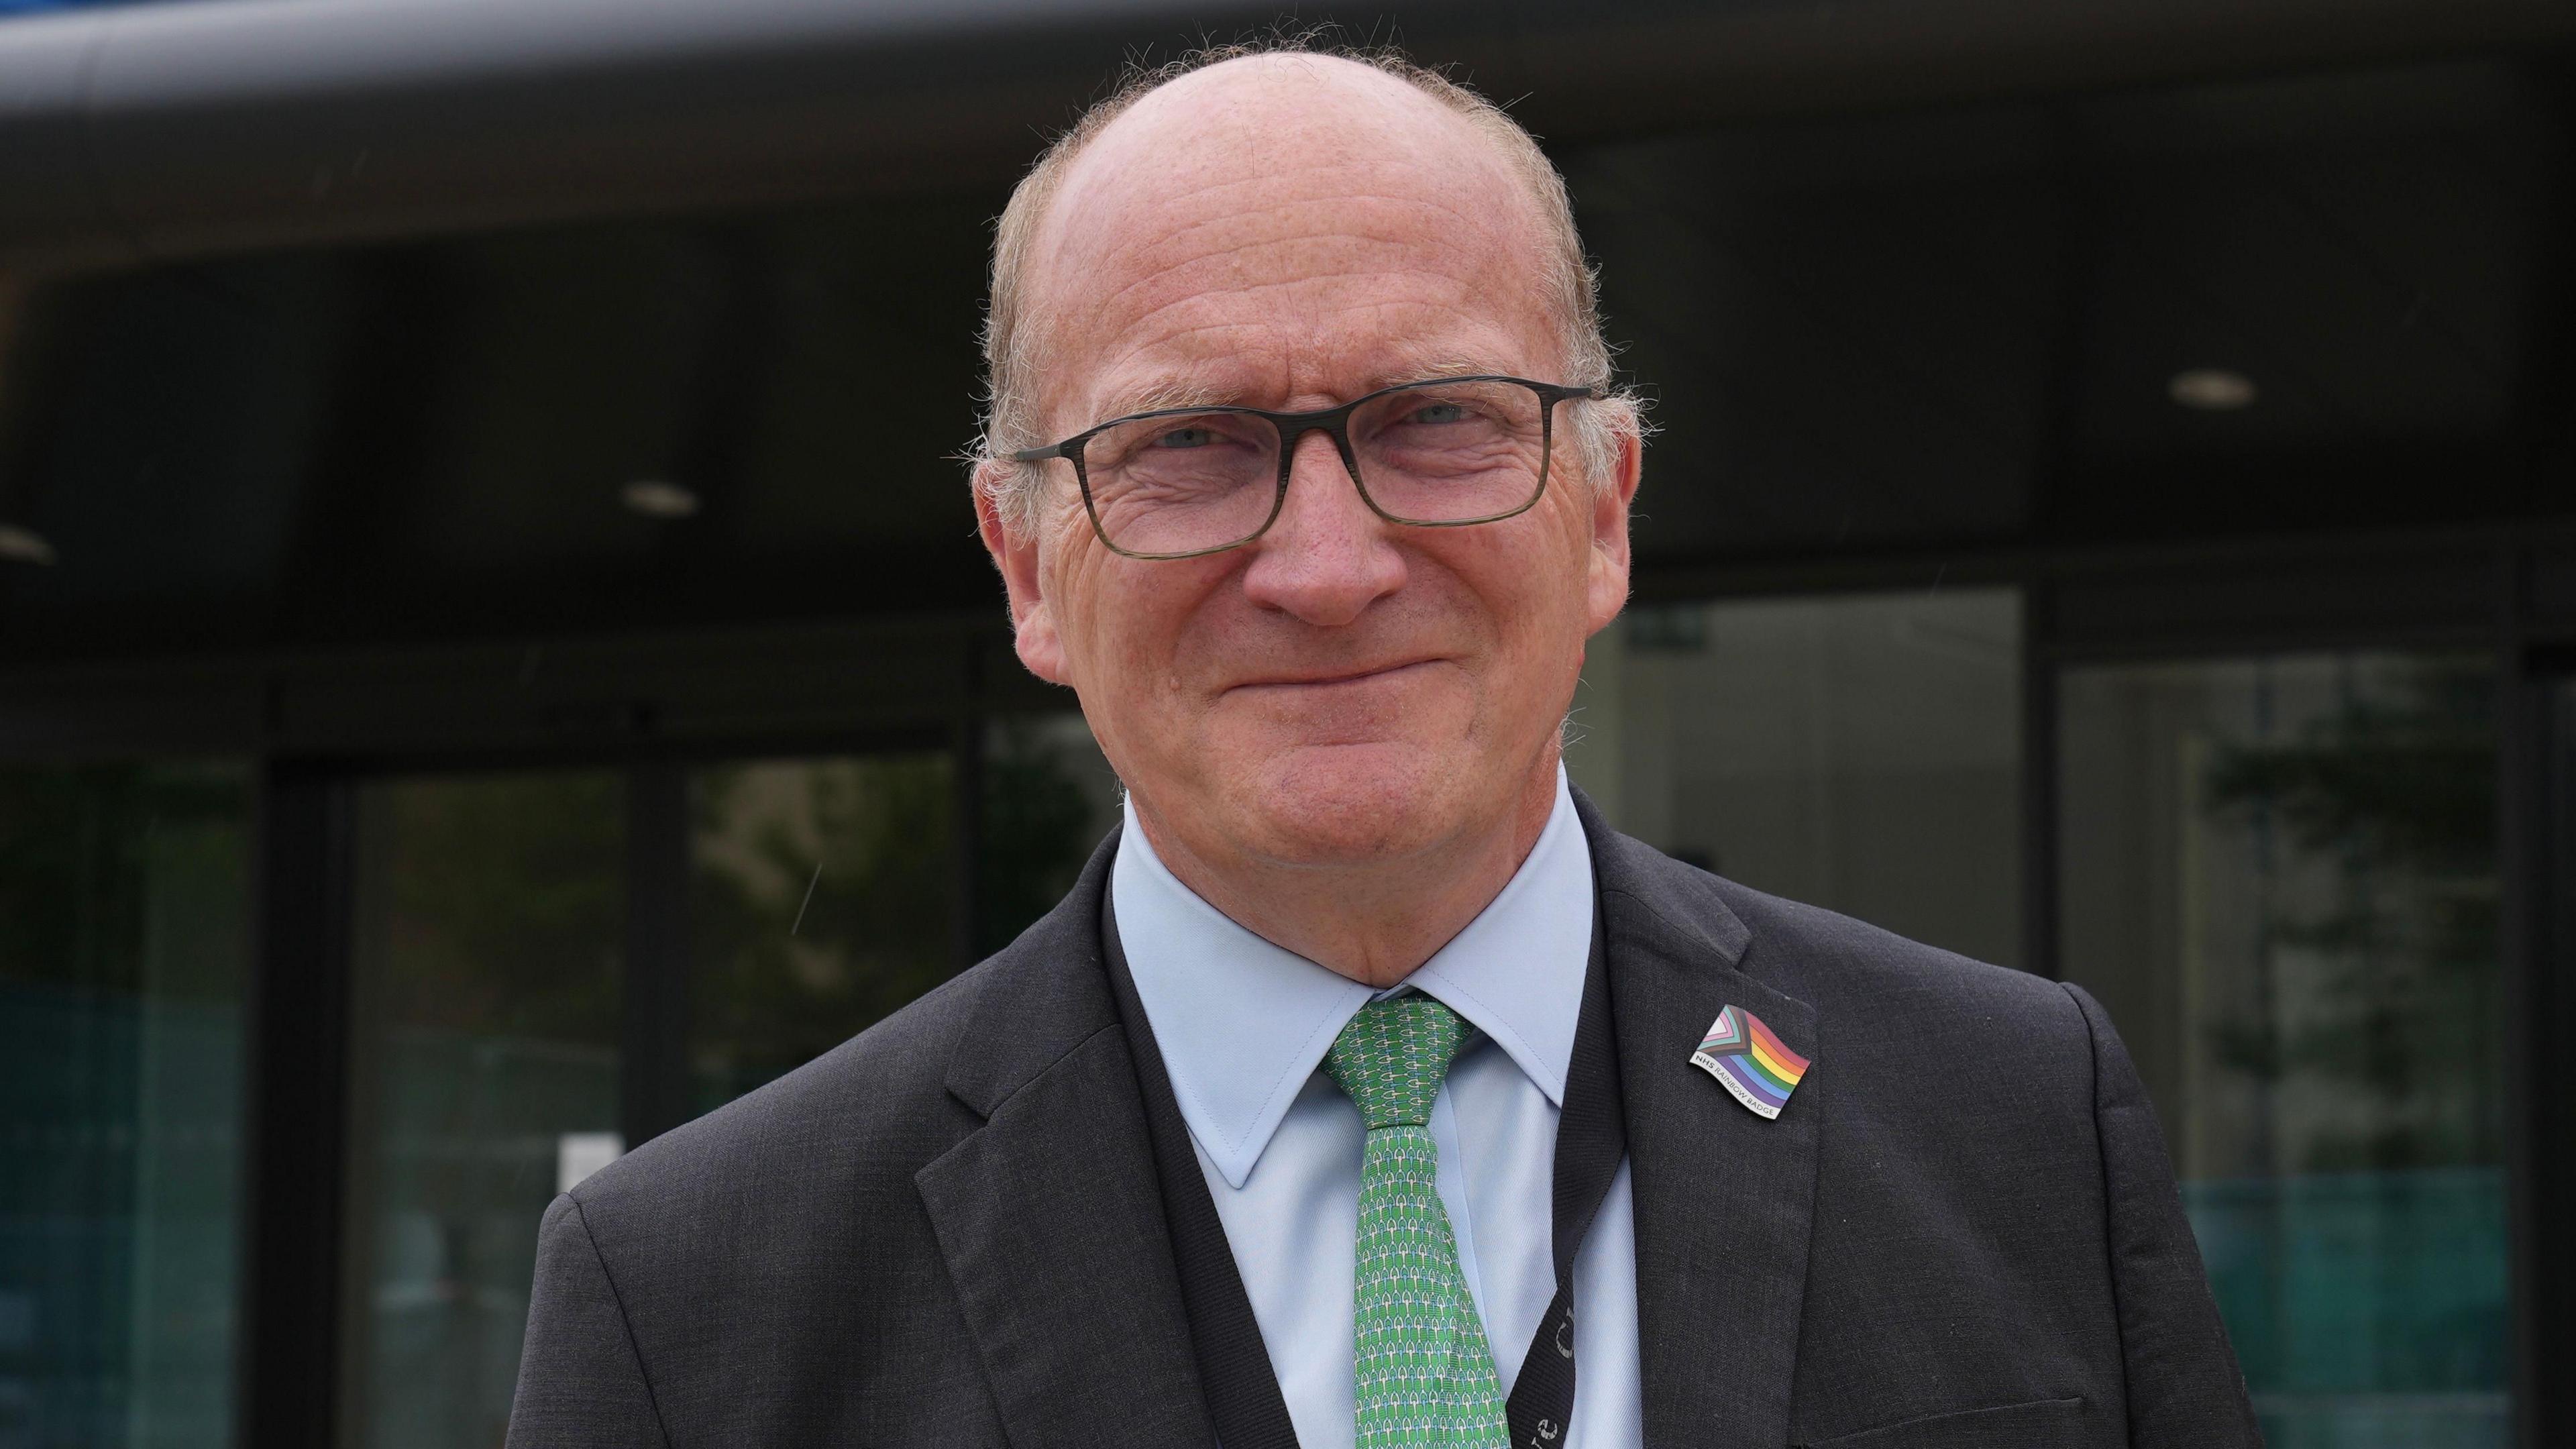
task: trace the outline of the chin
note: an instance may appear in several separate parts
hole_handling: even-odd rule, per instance
[[[1465,824],[1454,752],[1446,761],[1419,742],[1388,741],[1309,746],[1290,750],[1253,773],[1251,797],[1241,802],[1261,854],[1286,863],[1327,866],[1398,860],[1427,851],[1459,833]]]

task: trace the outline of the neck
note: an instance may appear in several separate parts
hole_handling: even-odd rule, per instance
[[[1324,864],[1280,861],[1216,848],[1195,848],[1183,833],[1170,830],[1142,797],[1134,797],[1136,819],[1165,868],[1210,905],[1262,938],[1352,980],[1381,989],[1403,980],[1471,922],[1507,885],[1534,847],[1555,806],[1557,767],[1554,753],[1499,816],[1438,846],[1399,860],[1371,860]]]

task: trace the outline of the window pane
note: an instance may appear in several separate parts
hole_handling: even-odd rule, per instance
[[[1639,607],[1592,640],[1571,719],[1568,770],[1616,827],[1676,856],[1757,888],[1852,915],[1907,936],[1998,964],[2020,964],[2019,603],[2007,590]]]
[[[217,1446],[229,1442],[235,1309],[250,793],[246,771],[230,765],[141,765],[0,771],[0,1444],[32,1446]]]
[[[534,1270],[536,1226],[548,1201],[618,1129],[623,783],[615,773],[407,779],[361,790],[354,974],[350,1228],[354,1300],[345,1314],[351,1390],[347,1441],[377,1449],[483,1449],[503,1439]]]
[[[2508,1441],[2508,1338],[2498,959],[2494,682],[2485,660],[2388,653],[2074,669],[2062,680],[2064,956],[2069,976],[2105,1001],[2139,1063],[2167,1129],[2192,1221],[2268,1435],[2274,1446],[2501,1445]]]
[[[709,1110],[810,1060],[946,979],[962,964],[957,887],[960,870],[953,843],[953,768],[946,752],[916,753],[728,764],[692,776],[692,1008],[689,1050],[696,1108]]]
[[[992,720],[985,732],[978,870],[977,956],[994,953],[1059,903],[1104,836],[1120,822],[1122,789],[1078,710]]]

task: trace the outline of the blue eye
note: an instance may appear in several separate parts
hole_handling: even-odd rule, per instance
[[[1185,449],[1204,447],[1216,441],[1216,436],[1212,429],[1204,427],[1188,427],[1171,430],[1156,437],[1153,446],[1158,448]]]
[[[1414,410],[1407,420],[1414,423],[1433,424],[1453,423],[1466,420],[1469,412],[1464,405],[1451,402],[1440,402],[1426,404]]]

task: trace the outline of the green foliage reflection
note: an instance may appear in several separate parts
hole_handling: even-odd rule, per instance
[[[2320,893],[2282,903],[2263,920],[2263,945],[2275,971],[2306,967],[2298,996],[2266,1019],[2209,1022],[2220,1062],[2260,1081],[2326,1083],[2368,1105],[2302,1137],[2284,1170],[2321,1171],[2495,1163],[2503,1152],[2497,1061],[2499,898],[2495,863],[2496,738],[2492,671],[2480,662],[2430,661],[2410,664],[2375,686],[2349,677],[2335,708],[2283,742],[2230,745],[2214,757],[2207,781],[2209,802],[2263,838],[2265,875],[2320,864],[2332,877]]]
[[[953,766],[944,752],[725,765],[698,774],[693,795],[693,1073],[699,1109],[710,1109],[813,1058],[945,980],[958,966]]]

